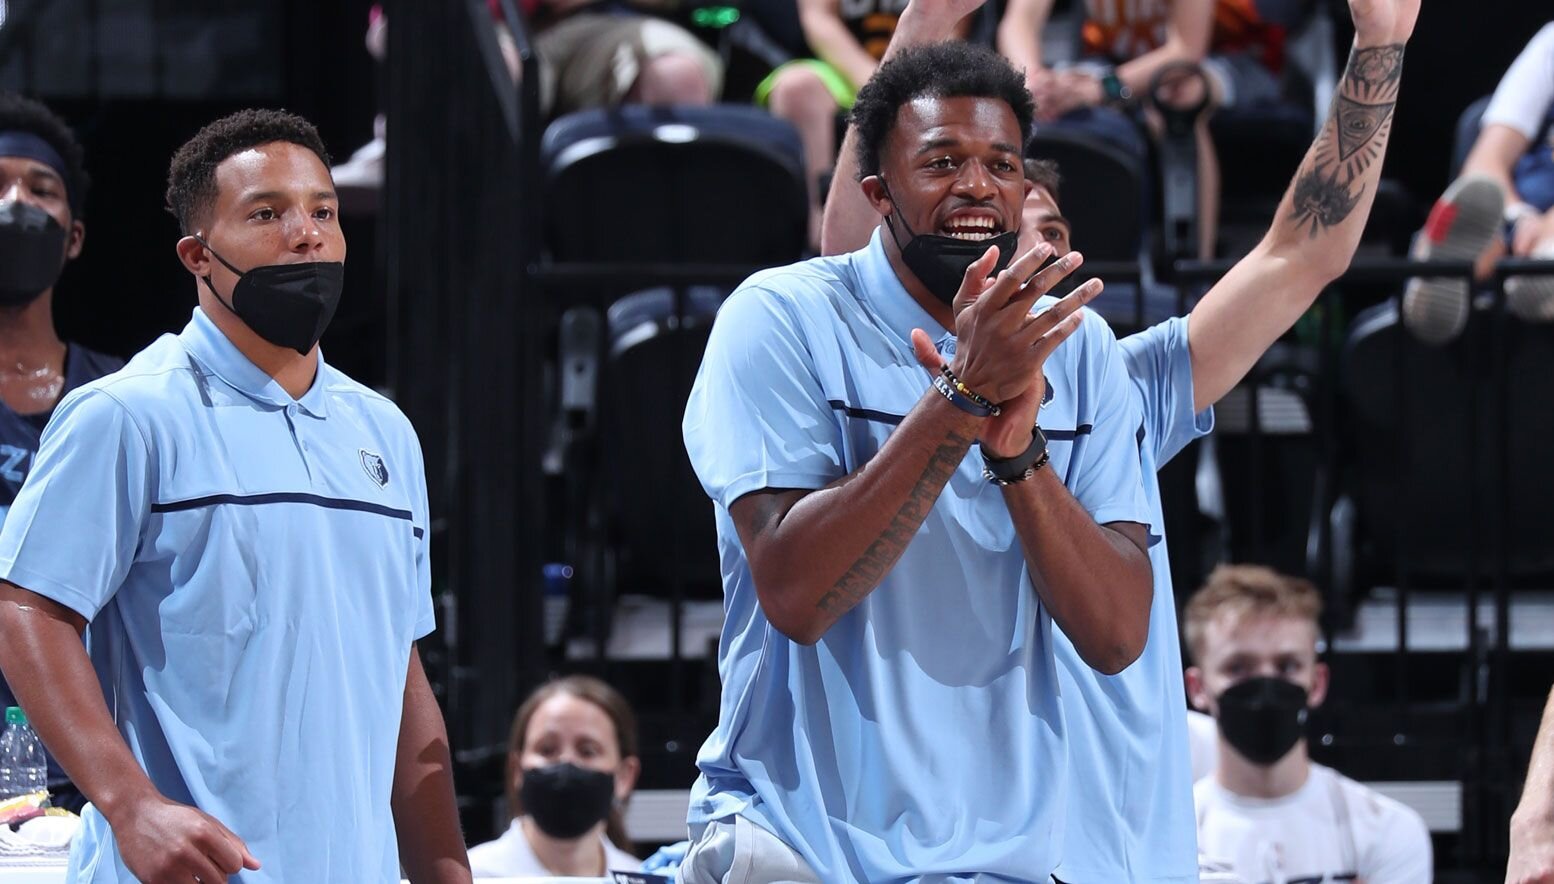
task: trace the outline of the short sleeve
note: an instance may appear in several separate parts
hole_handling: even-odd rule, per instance
[[[1481,120],[1481,126],[1496,124],[1508,126],[1530,139],[1536,139],[1554,102],[1554,22],[1543,27],[1526,46],[1502,77]]]
[[[1191,442],[1210,432],[1213,427],[1212,407],[1194,414],[1193,378],[1188,333],[1189,317],[1175,317],[1119,341],[1130,380],[1139,393],[1145,436],[1142,444],[1151,448],[1157,468],[1164,465]]]
[[[35,463],[0,531],[0,578],[61,604],[90,620],[105,606],[128,576],[150,508],[154,463],[147,441],[124,405],[105,390],[90,388],[70,394],[61,402],[42,436]]]
[[[1432,844],[1426,824],[1417,812],[1407,806],[1388,801],[1385,805],[1373,833],[1374,839],[1367,852],[1368,856],[1359,869],[1360,877],[1368,884],[1428,884],[1433,878],[1433,861]]]
[[[766,488],[819,489],[846,474],[842,430],[823,392],[803,330],[792,309],[776,293],[759,287],[739,290],[720,309],[686,408],[682,428],[689,459],[708,496],[725,507],[749,493]]]
[[[1097,523],[1128,522],[1151,525],[1150,510],[1143,488],[1139,437],[1142,419],[1137,395],[1131,386],[1115,336],[1100,315],[1087,310],[1080,333],[1083,337],[1079,370],[1081,379],[1089,388],[1086,394],[1096,404],[1090,410],[1090,429],[1084,440],[1082,459],[1077,439],[1071,492]]]

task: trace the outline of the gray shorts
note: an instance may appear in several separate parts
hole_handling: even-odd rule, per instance
[[[776,835],[738,814],[692,829],[692,842],[677,872],[677,884],[821,884],[819,879],[800,854]]]
[[[678,25],[645,14],[584,12],[572,14],[540,32],[535,41],[542,70],[541,99],[551,112],[560,114],[584,108],[618,105],[630,91],[647,61],[664,54],[684,54],[696,58],[703,68],[714,98],[721,92],[722,65],[715,51]]]

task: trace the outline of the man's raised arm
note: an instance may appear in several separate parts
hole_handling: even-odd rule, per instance
[[[1420,0],[1349,0],[1357,37],[1326,124],[1307,154],[1279,206],[1272,227],[1255,249],[1235,266],[1194,307],[1189,325],[1195,412],[1211,406],[1240,381],[1261,355],[1305,313],[1326,285],[1346,270],[1358,245],[1377,190],[1401,78],[1405,45],[1417,18]]]

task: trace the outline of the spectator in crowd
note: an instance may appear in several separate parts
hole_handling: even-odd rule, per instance
[[[513,720],[506,766],[506,796],[512,823],[497,839],[470,848],[469,855],[474,877],[603,877],[610,871],[635,871],[640,865],[624,828],[623,811],[640,772],[635,715],[624,697],[603,681],[589,676],[575,675],[548,682],[532,693],[519,708]]]
[[[42,438],[36,461],[0,532],[0,664],[42,739],[90,800],[71,848],[70,881],[318,881],[399,880],[402,868],[415,884],[454,884],[471,880],[456,813],[446,732],[415,643],[434,629],[424,464],[415,431],[394,404],[330,367],[316,346],[341,296],[346,252],[325,148],[311,123],[285,112],[248,110],[211,122],[178,150],[170,166],[167,200],[183,234],[175,247],[200,303],[183,332],[161,337],[121,370],[83,386],[62,401]],[[91,658],[78,639],[91,623]]]
[[[1298,880],[1362,880],[1370,884],[1428,884],[1433,875],[1431,838],[1421,817],[1410,808],[1308,759],[1305,727],[1309,711],[1324,702],[1330,673],[1317,656],[1321,600],[1314,585],[1259,566],[1220,566],[1186,605],[1184,631],[1193,663],[1186,671],[1187,692],[1194,706],[1214,717],[1220,734],[1216,772],[1195,784],[1195,798],[1199,848],[1208,869],[1228,872],[1243,882]]]
[[[53,311],[54,289],[65,265],[80,256],[85,242],[84,208],[89,180],[83,164],[83,151],[69,126],[40,103],[10,92],[0,92],[0,524],[24,483],[39,448],[41,435],[61,398],[79,386],[120,368],[122,361],[73,342],[62,341],[56,332]],[[78,810],[83,800],[55,761],[49,756],[49,783],[55,804]],[[0,678],[0,707],[14,705],[16,700],[4,680]]]
[[[693,844],[679,873],[686,883],[723,881],[732,869],[752,869],[752,880],[823,881],[928,877],[1036,880],[1057,868],[1068,809],[1065,729],[1050,626],[1060,623],[1087,665],[1115,673],[1137,658],[1147,634],[1151,588],[1138,443],[1139,414],[1110,332],[1097,316],[1076,311],[1100,290],[1093,280],[1034,317],[1033,303],[1081,260],[1071,252],[1038,273],[1053,248],[1042,243],[1012,261],[1026,185],[1021,154],[1033,110],[1021,76],[993,52],[951,41],[900,52],[863,87],[853,110],[861,183],[878,225],[865,250],[765,272],[746,282],[722,307],[688,404],[683,427],[691,462],[716,505],[728,614],[718,665],[724,681],[719,726],[702,749],[690,817]]]
[[[1305,313],[1325,286],[1347,268],[1365,226],[1390,135],[1390,109],[1397,99],[1405,44],[1417,21],[1418,0],[1352,4],[1357,39],[1336,96],[1332,115],[1306,155],[1263,241],[1205,294],[1188,317],[1177,317],[1122,340],[1124,363],[1142,409],[1140,440],[1144,487],[1154,526],[1163,522],[1155,471],[1212,424],[1210,408],[1242,379],[1259,357]],[[1141,659],[1117,675],[1102,675],[1090,667],[1060,634],[1056,643],[1070,743],[1070,772],[1074,796],[1065,833],[1065,861],[1055,876],[1067,882],[1174,881],[1191,878],[1197,865],[1191,816],[1191,773],[1207,754],[1188,733],[1201,729],[1181,720],[1186,704],[1165,538],[1150,545],[1155,581],[1149,640]],[[855,248],[868,241],[871,224],[857,174],[850,132],[825,209],[826,250]],[[1060,182],[1053,163],[1027,159],[1021,241],[1053,244],[1061,255],[1069,248],[1070,229],[1058,206]],[[886,56],[949,36],[957,19],[976,7],[980,0],[909,5]],[[1357,144],[1366,149],[1359,161],[1332,172],[1342,145],[1337,123],[1361,104],[1387,111]]]
[[[1083,57],[1074,66],[1056,70],[1043,59],[1042,39],[1055,0],[1011,0],[998,28],[998,49],[1025,73],[1042,124],[1083,129],[1143,158],[1147,150],[1138,128],[1140,103],[1157,73],[1190,65],[1200,65],[1205,76],[1169,75],[1160,95],[1172,106],[1187,109],[1209,104],[1197,118],[1194,131],[1199,162],[1199,256],[1212,257],[1219,209],[1219,169],[1206,121],[1215,108],[1247,106],[1280,99],[1281,89],[1276,71],[1283,32],[1263,21],[1253,0],[1084,0]],[[1157,138],[1163,123],[1152,111],[1142,117]]]
[[[1510,830],[1510,853],[1506,884],[1554,884],[1554,691],[1551,692],[1538,733],[1535,738],[1522,798],[1511,819]]]
[[[1414,249],[1416,257],[1476,261],[1475,276],[1481,281],[1491,274],[1496,260],[1506,255],[1554,260],[1554,25],[1551,21],[1532,38],[1501,79],[1481,119],[1479,132],[1462,166],[1461,174],[1435,205]],[[1470,284],[1461,278],[1416,278],[1405,288],[1403,315],[1406,326],[1423,341],[1442,343],[1459,336],[1470,314]],[[1527,321],[1554,321],[1554,276],[1524,275],[1506,279],[1506,307]]]

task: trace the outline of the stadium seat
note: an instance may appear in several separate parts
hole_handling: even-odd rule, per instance
[[[1033,158],[1055,161],[1062,177],[1060,204],[1063,214],[1071,223],[1077,241],[1088,261],[1137,261],[1145,247],[1142,212],[1129,212],[1126,207],[1142,205],[1148,201],[1144,170],[1139,159],[1089,133],[1063,128],[1042,128],[1029,143],[1027,155]]]
[[[546,131],[541,146],[546,245],[550,261],[603,264],[623,262],[775,265],[797,260],[805,248],[807,216],[801,144],[791,125],[751,106],[719,105],[707,107],[627,107],[581,111],[558,118]]]
[[[717,311],[728,289],[693,286],[682,292],[678,311],[673,289],[656,288],[630,294],[609,307],[607,325],[609,352],[600,399],[602,481],[598,486],[616,591],[669,597],[680,580],[687,597],[721,598],[721,584],[712,507],[692,469],[682,441],[681,417]]]
[[[1420,346],[1405,334],[1397,320],[1395,301],[1362,312],[1353,326],[1342,357],[1342,422],[1348,432],[1342,506],[1354,509],[1353,530],[1335,531],[1334,541],[1339,560],[1354,558],[1352,579],[1362,592],[1368,580],[1391,580],[1398,560],[1416,585],[1460,585],[1467,577],[1477,541],[1477,570],[1482,579],[1493,573],[1495,545],[1504,543],[1509,576],[1514,583],[1554,578],[1554,547],[1548,543],[1548,526],[1554,523],[1554,469],[1547,456],[1547,441],[1554,432],[1554,388],[1545,381],[1554,375],[1554,329],[1507,319],[1504,340],[1496,340],[1493,316],[1477,310],[1460,339],[1442,348]],[[1495,389],[1503,384],[1494,369],[1497,349],[1508,363],[1505,424],[1508,437],[1503,448],[1496,418]],[[1502,466],[1507,477],[1506,525],[1497,513],[1496,487]]]

